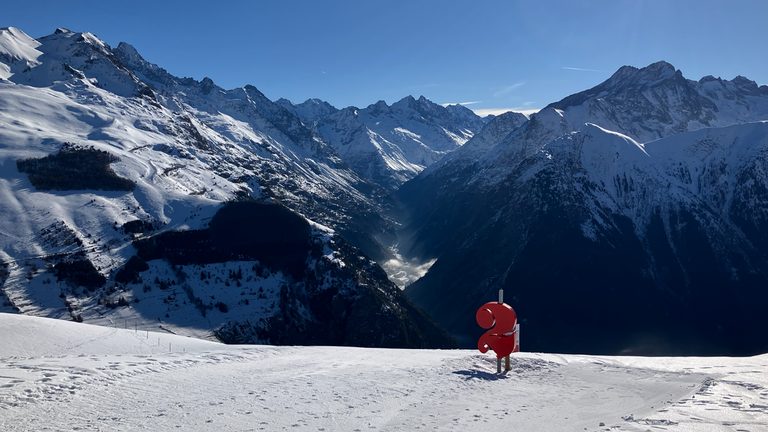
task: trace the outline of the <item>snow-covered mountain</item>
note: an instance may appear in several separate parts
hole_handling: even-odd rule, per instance
[[[298,105],[284,99],[272,102],[252,85],[226,91],[209,79],[180,78],[147,61],[126,42],[113,49],[93,35],[62,30],[35,40],[15,28],[3,28],[0,39],[0,310],[114,325],[122,320],[186,335],[240,342],[321,343],[389,346],[452,346],[452,338],[399,292],[376,263],[395,257],[429,273],[404,291],[468,346],[475,341],[474,309],[504,288],[521,318],[530,349],[577,352],[755,353],[768,350],[760,317],[768,313],[768,180],[766,176],[768,89],[744,78],[689,80],[665,61],[641,69],[625,66],[597,87],[565,98],[528,117],[513,113],[482,119],[463,106],[439,106],[423,98],[339,109],[314,98]],[[250,224],[226,214],[235,207],[255,220],[273,210],[281,216]],[[266,242],[276,234],[290,240]]]
[[[304,102],[299,104],[295,104],[284,98],[280,98],[275,103],[290,111],[299,117],[304,124],[314,126],[319,122],[330,115],[338,111],[338,110],[327,102],[319,99],[309,99]]]
[[[461,105],[440,106],[422,96],[418,99],[409,96],[389,106],[382,100],[363,109],[352,107],[337,110],[325,102],[314,99],[295,105],[284,99],[277,102],[297,114],[305,124],[310,125],[333,147],[350,167],[361,176],[390,189],[396,189],[403,183],[446,155],[459,148],[484,126],[487,121]]]
[[[768,339],[761,333],[768,297],[768,239],[764,234],[768,211],[768,179],[767,175],[768,130],[768,86],[759,87],[747,79],[689,81],[663,61],[641,69],[624,67],[605,83],[549,106],[509,133],[479,159],[438,166],[404,185],[400,194],[411,210],[410,254],[438,260],[425,276],[405,291],[467,345],[474,339],[473,306],[493,298],[498,289],[503,288],[528,329],[526,338],[535,349],[572,352],[620,352],[751,353],[768,351]]]
[[[166,159],[160,171],[172,166],[193,164],[198,160],[226,180],[229,188],[253,195],[274,195],[292,208],[348,235],[351,241],[374,255],[378,253],[372,236],[389,229],[392,221],[382,220],[382,205],[386,205],[386,193],[358,176],[345,165],[336,152],[291,113],[269,100],[253,86],[224,91],[207,78],[199,82],[192,79],[174,77],[161,68],[145,61],[130,45],[123,43],[113,50],[89,33],[75,33],[62,29],[36,42],[16,28],[3,31],[4,58],[10,59],[8,69],[19,70],[4,81],[5,112],[16,117],[27,115],[33,123],[42,122],[48,129],[28,131],[18,121],[5,128],[7,134],[20,133],[41,141],[49,138],[47,147],[37,149],[37,155],[53,153],[63,141],[79,142],[86,140],[111,142],[112,147],[121,145],[131,153],[145,153]],[[24,102],[35,93],[43,101],[40,107]],[[189,182],[190,188],[199,191],[205,186]],[[47,110],[61,111],[57,120]],[[58,70],[51,79],[48,71]],[[68,134],[58,134],[59,130],[72,131]],[[112,118],[120,124],[111,126]]]
[[[354,173],[327,143],[292,112],[269,100],[253,86],[223,91],[209,79],[177,78],[143,59],[132,46],[122,43],[114,50],[92,34],[59,29],[54,34],[35,40],[15,28],[0,29],[0,196],[0,261],[4,310],[106,323],[125,315],[175,332],[210,337],[215,330],[221,337],[253,342],[366,344],[352,334],[368,332],[373,344],[415,346],[437,342],[427,334],[440,329],[409,303],[378,266],[336,233],[375,256],[385,254],[375,237],[391,231],[394,222],[385,215],[389,197],[388,192]],[[304,217],[323,225],[322,234],[307,234],[300,244],[317,244],[322,253],[298,258],[310,270],[295,274],[281,262],[270,264],[252,254],[222,256],[214,247],[205,261],[188,262],[165,255],[135,258],[138,238],[171,236],[171,244],[182,243],[185,254],[208,249],[184,243],[202,241],[226,201],[279,202],[304,216],[284,216],[259,229],[284,233],[289,219],[307,227]],[[384,331],[374,335],[369,328],[350,317],[363,313],[376,315]],[[301,328],[329,326],[333,319],[335,332],[319,339]],[[274,252],[277,257],[308,250]],[[183,274],[194,274],[198,279],[191,283]]]

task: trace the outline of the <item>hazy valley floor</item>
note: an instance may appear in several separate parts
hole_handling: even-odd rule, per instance
[[[745,358],[670,358],[602,357],[524,353],[513,355],[511,372],[495,375],[495,357],[468,350],[444,351],[372,349],[333,347],[228,346],[173,335],[112,328],[0,313],[0,431],[53,430],[118,430],[337,431],[402,430],[493,431],[498,430],[561,431],[573,430],[768,431],[768,355]]]

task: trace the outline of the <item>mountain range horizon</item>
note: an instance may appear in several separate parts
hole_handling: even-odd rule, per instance
[[[471,346],[483,330],[474,323],[474,310],[503,288],[524,327],[526,351],[601,354],[750,355],[768,351],[768,337],[762,334],[768,303],[768,97],[768,87],[738,75],[730,81],[708,75],[694,82],[663,60],[644,67],[623,66],[601,84],[551,103],[531,115],[513,112],[481,117],[462,104],[445,106],[408,95],[390,105],[381,100],[367,106],[338,108],[320,99],[271,101],[252,84],[225,91],[211,79],[179,78],[144,59],[132,45],[122,42],[114,49],[91,34],[61,29],[35,40],[17,28],[0,28],[0,194],[1,311],[106,324],[123,320],[184,335],[242,343],[309,344],[435,348]],[[63,160],[67,153],[87,163],[84,169]],[[235,237],[219,221],[225,219],[238,228]],[[105,190],[106,184],[123,181],[124,187]],[[273,231],[284,234],[265,243]],[[232,246],[239,235],[246,244]]]

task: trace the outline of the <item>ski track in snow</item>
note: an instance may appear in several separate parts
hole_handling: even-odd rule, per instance
[[[512,355],[512,371],[497,376],[495,357],[465,350],[445,351],[317,347],[231,346],[172,335],[94,326],[63,321],[0,313],[0,430],[7,431],[46,430],[88,430],[369,431],[431,430],[452,431],[535,430],[539,431],[588,430],[753,431],[768,430],[768,355],[746,358],[667,358],[609,357],[524,353]]]

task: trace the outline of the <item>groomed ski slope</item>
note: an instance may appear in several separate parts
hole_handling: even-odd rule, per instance
[[[512,372],[495,375],[495,357],[468,350],[444,351],[311,347],[229,346],[174,335],[104,327],[22,315],[0,314],[0,431],[54,430],[121,431],[147,430],[234,431],[391,431],[410,430],[477,431],[517,430],[532,431],[664,430],[677,431],[768,431],[768,355],[745,358],[664,358],[608,357],[521,353],[512,356]]]

